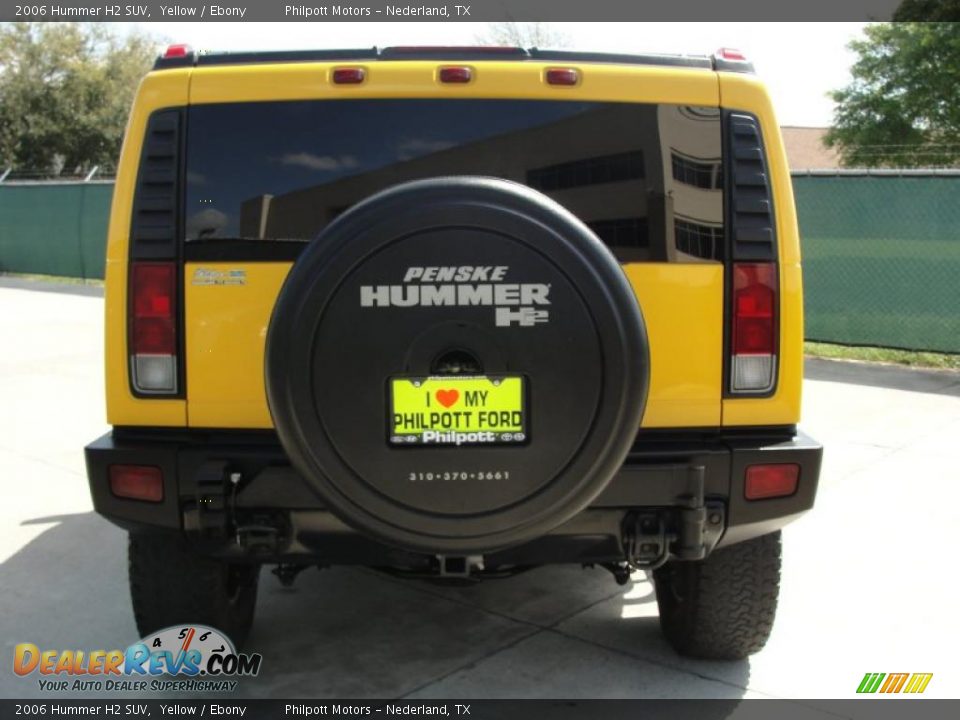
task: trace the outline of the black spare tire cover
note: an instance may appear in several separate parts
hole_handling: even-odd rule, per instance
[[[624,460],[639,427],[646,397],[649,369],[647,336],[636,296],[615,258],[590,229],[553,200],[520,184],[490,178],[456,177],[410,182],[376,194],[345,212],[306,248],[289,273],[274,308],[267,339],[266,380],[269,405],[278,435],[294,466],[332,512],[356,529],[399,547],[438,554],[475,554],[517,544],[548,532],[587,506],[603,489]],[[460,364],[475,375],[523,377],[526,419],[522,442],[397,445],[391,433],[390,385],[393,378],[425,378],[455,372]],[[468,359],[446,364],[443,358]]]

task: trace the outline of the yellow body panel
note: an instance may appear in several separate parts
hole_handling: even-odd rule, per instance
[[[290,262],[264,263],[187,263],[184,272],[186,315],[187,378],[189,398],[188,424],[195,427],[244,428],[271,428],[272,424],[265,393],[264,370],[264,353],[267,330],[275,300],[291,266]],[[246,270],[246,285],[193,285],[192,278],[197,268],[225,272],[238,269]]]
[[[273,305],[291,263],[188,263],[185,271],[187,314],[186,337],[190,427],[267,428],[273,427],[264,391],[264,356],[265,340]],[[723,267],[712,263],[680,265],[678,264],[631,264],[624,267],[643,308],[651,347],[651,381],[643,427],[708,427],[720,424],[720,389],[722,370],[722,317]],[[193,285],[190,281],[197,269],[225,272],[242,269],[246,275],[246,285]]]
[[[173,70],[148,74],[139,87],[136,100],[128,121],[113,194],[107,242],[105,280],[105,357],[107,422],[113,425],[182,426],[186,424],[186,401],[181,399],[138,399],[132,394],[129,382],[127,340],[127,288],[128,252],[135,185],[147,121],[151,113],[162,108],[182,106],[188,103],[190,70]]]
[[[601,101],[644,102],[716,106],[719,100],[716,74],[695,69],[613,65],[584,66],[582,81],[576,86],[550,86],[543,81],[544,70],[558,63],[514,62],[451,63],[474,67],[474,80],[465,84],[441,84],[437,78],[438,67],[447,63],[439,61],[393,61],[370,63],[310,63],[279,65],[211,66],[194,69],[190,103],[211,103],[291,100],[321,98],[496,98],[596,100]],[[332,68],[345,65],[365,67],[367,80],[359,85],[333,85],[330,80]]]
[[[651,372],[647,404],[641,427],[715,427],[721,422],[721,392],[723,361],[723,266],[718,263],[647,263],[625,265],[624,269],[640,302],[646,324],[650,348]]]
[[[366,63],[367,81],[361,85],[335,86],[328,81],[332,67],[352,63],[319,63],[206,67],[150,73],[142,84],[129,123],[115,189],[108,241],[106,315],[108,421],[115,425],[171,425],[228,428],[269,428],[273,426],[265,398],[263,361],[266,333],[276,296],[290,268],[289,262],[188,263],[184,269],[186,386],[189,400],[136,399],[129,390],[126,347],[127,259],[133,193],[146,121],[153,110],[187,104],[323,98],[448,97],[555,99],[651,102],[726,107],[752,112],[760,119],[770,164],[780,245],[781,321],[779,381],[776,393],[769,399],[722,399],[724,267],[718,263],[644,263],[624,266],[646,317],[651,348],[651,383],[643,427],[694,427],[789,424],[798,422],[802,368],[802,300],[798,240],[790,180],[779,132],[764,87],[752,77],[680,68],[582,64],[582,82],[574,87],[547,86],[541,78],[547,63],[488,62],[470,63],[476,70],[474,82],[464,85],[441,85],[436,79],[438,60]],[[191,280],[197,268],[222,271],[245,270],[245,285],[193,285]]]
[[[779,247],[779,269],[780,329],[778,363],[778,379],[775,393],[767,399],[724,399],[723,404],[723,425],[786,425],[799,423],[800,416],[803,364],[803,306],[799,236],[791,181],[786,154],[779,129],[769,97],[762,83],[753,76],[719,72],[722,105],[727,108],[747,110],[758,117],[763,135],[770,178]]]

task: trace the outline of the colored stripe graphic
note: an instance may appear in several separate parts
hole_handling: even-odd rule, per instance
[[[872,693],[876,692],[885,675],[884,673],[870,673],[866,673],[857,690],[857,693]]]
[[[892,673],[887,676],[886,682],[883,685],[880,690],[881,693],[899,693],[909,677],[909,673]]]
[[[907,693],[923,693],[932,678],[933,674],[931,673],[914,673],[911,678],[904,692]]]
[[[892,673],[888,674],[882,673],[873,673],[867,672],[863,677],[856,691],[860,694],[870,694],[878,692],[885,694],[908,693],[914,694],[923,693],[932,678],[933,673]]]

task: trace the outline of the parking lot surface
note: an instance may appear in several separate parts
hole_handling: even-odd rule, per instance
[[[826,445],[825,462],[816,510],[784,530],[784,563],[781,600],[773,637],[765,650],[744,663],[695,662],[678,657],[660,637],[652,585],[641,573],[624,589],[604,569],[542,568],[511,579],[455,588],[395,579],[364,569],[309,570],[288,590],[264,571],[256,621],[247,649],[264,654],[261,676],[242,682],[236,693],[243,696],[413,698],[612,697],[689,698],[851,698],[865,672],[933,672],[926,697],[960,697],[956,650],[960,635],[955,562],[960,445],[960,374],[812,360],[807,365],[804,429]],[[92,512],[83,465],[82,446],[107,430],[103,406],[102,301],[95,288],[45,285],[0,278],[0,461],[4,493],[0,508],[0,697],[41,697],[36,675],[22,679],[12,673],[13,647],[27,641],[46,649],[122,649],[137,638],[127,594],[124,533]]]

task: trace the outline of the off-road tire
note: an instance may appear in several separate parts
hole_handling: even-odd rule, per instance
[[[617,259],[589,227],[552,199],[525,186],[491,177],[445,177],[408,182],[380,192],[346,210],[306,247],[287,276],[272,313],[266,341],[265,374],[267,397],[277,434],[294,468],[331,512],[364,535],[399,548],[432,555],[481,555],[536,540],[580,513],[607,487],[633,445],[643,414],[649,378],[649,343],[636,294]],[[480,376],[522,376],[531,422],[516,441],[455,445],[418,442],[399,448],[391,439],[389,384],[395,378],[447,377],[450,371],[436,368],[440,358],[465,354]],[[431,266],[484,271],[499,267],[499,278],[421,283],[409,272]],[[536,288],[539,299],[458,299],[455,287],[498,288]],[[406,293],[421,287],[453,292],[442,301]],[[542,313],[529,322],[497,315],[501,311]],[[433,482],[449,470],[461,480]],[[481,479],[494,474],[505,481]]]
[[[732,660],[743,659],[763,648],[772,630],[778,600],[781,560],[781,538],[780,531],[716,550],[706,560],[695,562],[672,562],[655,571],[654,576],[662,632],[671,645],[682,655],[699,658]]]
[[[177,624],[203,624],[223,631],[238,649],[243,645],[253,621],[258,586],[259,564],[232,564],[203,556],[190,547],[182,538],[167,534],[131,534],[129,538],[128,555],[129,585],[136,624],[141,637]]]

